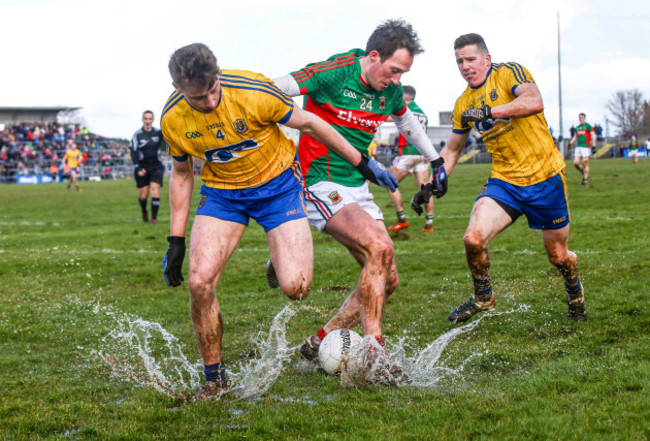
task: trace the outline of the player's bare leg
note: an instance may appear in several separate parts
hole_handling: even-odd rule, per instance
[[[584,169],[583,176],[583,183],[585,183],[586,184],[589,178],[589,157],[584,157],[583,160],[583,171]]]
[[[215,294],[216,287],[223,271],[236,246],[244,233],[246,226],[242,224],[222,220],[206,216],[197,215],[193,224],[190,243],[188,283],[191,296],[191,316],[198,344],[203,360],[206,365],[214,364],[222,361],[222,323],[220,307]]]
[[[558,269],[564,278],[565,282],[565,288],[567,295],[567,300],[569,307],[568,318],[575,320],[586,320],[587,316],[586,311],[584,295],[584,289],[579,278],[577,268],[577,255],[568,249],[569,224],[561,229],[551,230],[542,230],[542,236],[549,261]]]
[[[149,218],[147,208],[147,202],[149,191],[149,185],[142,187],[138,188],[138,197],[139,203],[141,207],[142,215],[143,222],[149,222]]]
[[[580,156],[575,156],[574,159],[574,166],[583,176],[584,178],[584,170],[581,164],[581,161],[582,157]]]
[[[305,218],[293,220],[282,224],[267,232],[267,239],[275,272],[280,286],[284,293],[292,300],[303,300],[309,293],[313,276],[313,242],[308,222]]]
[[[427,232],[433,232],[434,230],[433,226],[434,212],[434,197],[431,197],[429,201],[425,206],[425,211],[426,215],[424,228],[420,231]],[[428,171],[415,171],[415,177],[418,190],[419,189],[428,182]]]
[[[155,182],[150,183],[151,196],[152,200],[151,201],[151,209],[152,213],[151,222],[153,224],[157,224],[157,217],[160,205],[160,184]],[[146,195],[145,198],[146,200]]]
[[[396,231],[407,228],[409,226],[404,209],[402,196],[400,190],[398,189],[394,192],[388,192],[392,203],[395,208],[397,215],[397,223],[388,227],[392,231]],[[394,167],[390,168],[391,173],[395,176],[399,183],[409,174],[407,171]]]
[[[492,292],[492,287],[489,273],[490,263],[488,244],[500,233],[512,223],[512,219],[504,209],[495,201],[488,197],[483,197],[477,200],[472,211],[468,227],[463,238],[467,263],[473,278],[474,288],[474,296],[469,298],[466,302],[450,313],[447,317],[453,322],[464,322],[478,312],[493,309],[496,305],[496,300]]]
[[[394,257],[394,251],[393,244],[382,223],[378,222],[369,215],[357,204],[350,204],[338,212],[328,221],[324,231],[348,248],[356,256],[362,256],[363,265],[357,286],[360,316],[364,335],[372,335],[381,339],[381,322],[385,300],[397,287],[399,283]]]

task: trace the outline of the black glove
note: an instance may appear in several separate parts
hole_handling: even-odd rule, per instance
[[[597,150],[596,146],[592,146],[591,149],[592,154],[594,154],[598,151]]]
[[[432,183],[428,183],[422,185],[420,190],[412,197],[411,202],[411,208],[420,216],[423,212],[422,205],[427,203],[434,193],[434,189]]]
[[[167,239],[169,246],[163,260],[163,273],[166,284],[174,287],[179,286],[184,279],[182,275],[182,267],[186,249],[184,237],[174,236],[168,236]]]
[[[441,198],[447,192],[448,188],[448,176],[445,169],[444,164],[444,160],[441,156],[439,158],[431,162],[432,170],[432,174],[433,194],[437,198]]]
[[[358,171],[362,174],[364,178],[376,184],[388,189],[393,193],[399,185],[397,180],[390,171],[386,169],[384,165],[362,153],[362,157],[360,163],[356,167]]]
[[[461,127],[466,128],[469,122],[484,121],[492,118],[491,106],[484,105],[480,108],[471,108],[467,109],[462,113],[461,118]]]

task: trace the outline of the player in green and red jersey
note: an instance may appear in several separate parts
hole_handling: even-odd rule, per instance
[[[576,143],[574,154],[574,166],[583,174],[582,185],[587,185],[589,176],[589,158],[592,152],[591,148],[596,146],[596,137],[595,132],[592,126],[586,122],[586,115],[580,112],[579,117],[580,124],[576,128],[574,136],[570,141],[570,145]]]
[[[417,119],[404,103],[400,78],[412,65],[414,56],[423,51],[416,33],[410,25],[400,20],[388,20],[377,27],[369,39],[365,50],[355,49],[330,57],[327,61],[310,64],[303,68],[275,80],[276,85],[289,96],[306,95],[305,109],[316,114],[329,123],[357,149],[365,155],[379,125],[391,116],[397,127],[433,165],[436,194],[440,198],[446,191],[447,181],[443,163]],[[307,359],[315,359],[322,338],[334,329],[349,328],[361,323],[364,334],[373,336],[383,345],[381,322],[385,300],[397,287],[399,282],[395,262],[393,245],[383,222],[383,214],[375,203],[363,176],[320,143],[303,134],[300,140],[298,151],[306,182],[305,190],[309,221],[311,225],[328,234],[347,247],[362,268],[358,284],[332,319],[301,346],[300,353]]]
[[[390,170],[399,182],[405,177],[410,174],[414,175],[416,180],[418,189],[428,181],[428,175],[429,161],[423,156],[408,142],[404,136],[400,133],[398,139],[398,155],[393,160]],[[398,188],[395,192],[389,193],[392,203],[396,210],[398,220],[396,224],[388,227],[390,231],[398,231],[409,227],[409,223],[406,217],[401,193]],[[414,101],[416,93],[415,88],[411,86],[403,86],[404,94],[404,100],[408,107],[422,125],[423,129],[426,130],[428,119],[425,113]],[[434,199],[430,198],[429,202],[425,203],[426,211],[426,219],[424,228],[420,231],[427,232],[433,232],[434,206]]]

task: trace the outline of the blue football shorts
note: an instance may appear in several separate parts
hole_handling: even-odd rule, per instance
[[[496,201],[510,216],[514,222],[521,214],[525,215],[530,229],[559,229],[569,224],[570,219],[567,188],[563,171],[551,178],[537,184],[529,186],[517,186],[495,178],[489,178],[488,182],[482,189],[476,199],[484,197],[489,197]]]
[[[259,186],[243,189],[218,189],[201,185],[201,198],[195,215],[203,215],[247,225],[251,217],[267,232],[288,221],[307,217],[303,196],[303,178],[299,165],[294,161],[294,165],[275,178]]]

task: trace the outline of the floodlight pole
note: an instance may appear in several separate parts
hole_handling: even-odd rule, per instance
[[[559,137],[561,145],[561,151],[564,156],[563,127],[563,120],[562,97],[562,92],[561,69],[561,63],[560,40],[560,27],[559,10],[557,13],[557,23],[558,43],[557,41],[558,51],[557,55],[558,57],[558,77],[559,109]]]

